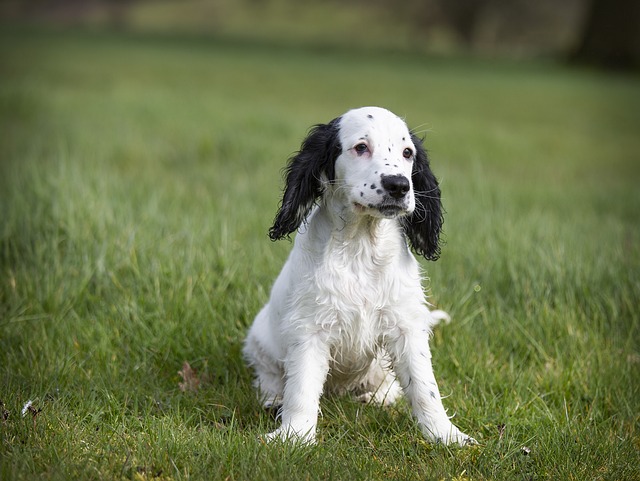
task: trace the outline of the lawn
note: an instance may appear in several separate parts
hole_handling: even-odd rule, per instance
[[[547,62],[521,63],[259,44],[221,39],[3,28],[0,39],[0,479],[22,479],[437,480],[640,479],[640,78],[570,69]],[[374,104],[392,109],[425,136],[447,209],[442,259],[424,264],[431,301],[452,314],[452,323],[437,328],[431,341],[436,375],[455,423],[481,442],[464,450],[423,442],[404,401],[388,410],[361,404],[350,398],[323,398],[318,446],[305,448],[260,443],[259,435],[273,429],[277,422],[259,407],[240,353],[243,337],[291,248],[288,241],[273,243],[266,237],[282,190],[281,170],[312,124],[332,119],[351,107]],[[185,361],[196,371],[184,373]]]

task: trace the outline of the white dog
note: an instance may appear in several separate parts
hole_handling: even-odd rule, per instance
[[[361,400],[390,405],[404,390],[424,436],[433,441],[464,444],[475,441],[452,424],[444,409],[432,368],[428,341],[432,326],[448,315],[440,311],[429,312],[421,284],[420,268],[408,245],[430,261],[439,258],[439,235],[443,219],[438,182],[431,171],[422,143],[398,116],[382,108],[369,107],[352,110],[329,123],[315,126],[288,165],[283,201],[269,234],[274,241],[299,230],[289,257],[273,287],[270,299],[255,319],[244,345],[244,355],[257,374],[255,383],[265,407],[280,407],[281,427],[266,437],[310,443],[314,442],[321,394],[325,391],[355,393]]]

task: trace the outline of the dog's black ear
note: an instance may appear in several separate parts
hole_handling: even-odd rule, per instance
[[[282,201],[278,212],[269,233],[269,237],[275,241],[287,236],[297,230],[306,218],[317,199],[322,195],[324,188],[323,181],[333,182],[335,175],[335,159],[340,155],[341,151],[338,135],[340,117],[327,124],[320,124],[313,127],[304,141],[299,152],[290,159],[286,171],[286,183]]]
[[[413,166],[412,180],[416,205],[414,212],[403,221],[403,227],[413,249],[428,260],[437,260],[440,255],[440,234],[443,222],[443,208],[441,202],[441,194],[438,182],[430,168],[427,153],[420,138],[412,133],[411,137],[416,149],[416,155]]]

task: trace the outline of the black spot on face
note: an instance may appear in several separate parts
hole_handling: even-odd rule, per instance
[[[377,188],[376,193],[380,195],[381,194],[384,192],[380,189],[378,189]]]
[[[376,185],[375,184],[371,184],[370,188],[372,189],[376,189]]]
[[[360,196],[363,197],[364,196],[364,192],[360,192]]]
[[[370,114],[369,114],[366,116],[370,119],[373,119],[373,116]]]

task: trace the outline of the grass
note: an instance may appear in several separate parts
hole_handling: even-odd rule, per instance
[[[583,479],[640,480],[640,244],[639,79],[564,68],[544,63],[515,64],[375,53],[368,51],[318,50],[194,38],[2,29],[0,44],[0,281],[0,479],[421,479]],[[437,328],[431,343],[437,375],[449,409],[461,427],[481,441],[479,446],[459,450],[423,442],[404,402],[387,410],[361,405],[349,398],[323,399],[317,447],[265,446],[255,439],[276,424],[257,404],[240,353],[243,336],[262,303],[291,246],[286,242],[272,243],[265,237],[279,200],[282,167],[311,124],[329,120],[352,106],[381,104],[406,117],[409,124],[426,133],[434,169],[441,179],[446,209],[446,244],[439,262],[426,264],[432,300],[453,315],[453,323]],[[201,388],[194,392],[179,389],[184,360],[196,369]],[[32,410],[20,415],[27,400],[33,401]]]

